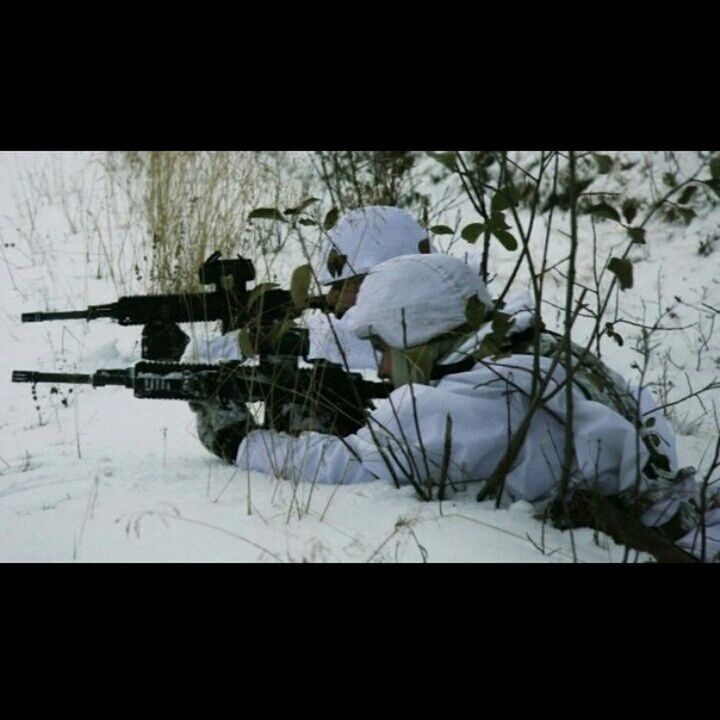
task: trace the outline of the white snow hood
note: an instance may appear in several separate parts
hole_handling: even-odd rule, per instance
[[[435,251],[428,239],[428,234],[409,213],[398,208],[387,206],[368,206],[346,213],[329,233],[320,256],[320,265],[317,269],[317,276],[320,283],[328,284],[366,273],[375,266],[393,257],[422,252],[421,242],[426,240],[431,253]],[[332,268],[329,262],[333,250],[346,259],[341,267]]]
[[[467,302],[472,297],[477,297],[487,309],[492,309],[493,303],[485,284],[478,274],[461,260],[444,254],[413,254],[394,258],[379,265],[371,271],[361,286],[353,315],[348,320],[349,327],[360,339],[377,335],[393,348],[411,347],[425,343],[465,323]]]

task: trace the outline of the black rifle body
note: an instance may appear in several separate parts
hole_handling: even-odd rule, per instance
[[[260,360],[259,365],[251,366],[232,361],[216,365],[140,362],[133,367],[121,369],[100,369],[92,374],[45,373],[32,371],[13,371],[12,382],[89,384],[95,387],[114,385],[132,389],[136,398],[194,401],[218,401],[221,405],[228,400],[265,403],[266,426],[278,430],[288,430],[288,405],[301,406],[309,413],[330,419],[328,431],[341,435],[351,434],[364,424],[367,409],[372,408],[372,399],[386,397],[392,389],[384,383],[365,380],[359,373],[349,373],[339,366],[321,362],[311,368],[301,368],[275,360]]]
[[[86,310],[72,311],[22,313],[21,322],[38,322],[54,320],[111,318],[123,326],[143,325],[141,352],[143,359],[178,361],[190,340],[177,324],[207,321],[221,321],[223,335],[236,327],[265,328],[299,314],[301,309],[295,307],[290,291],[277,288],[267,288],[258,296],[246,287],[247,281],[255,278],[254,266],[248,258],[223,260],[217,251],[199,268],[199,281],[205,285],[214,285],[214,290],[209,292],[168,294],[120,297],[116,302],[90,306]],[[305,308],[325,308],[325,300],[320,296],[307,298]]]
[[[264,292],[261,304],[250,312],[246,306],[247,291],[241,290],[237,292],[223,291],[120,297],[117,302],[100,305],[90,306],[85,310],[75,311],[22,313],[22,322],[37,322],[60,319],[84,319],[111,318],[123,326],[148,324],[153,322],[172,323],[188,323],[220,320],[232,326],[253,320],[263,324],[286,316],[292,307],[292,303],[289,291],[280,289],[271,289]],[[313,299],[316,305],[321,301]]]

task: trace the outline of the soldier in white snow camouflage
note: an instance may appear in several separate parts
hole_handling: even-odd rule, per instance
[[[532,353],[534,325],[530,303],[496,308],[479,276],[460,260],[439,254],[396,257],[372,269],[361,287],[349,326],[358,337],[371,339],[382,358],[380,370],[396,388],[387,400],[369,415],[365,427],[343,439],[312,432],[296,437],[267,430],[252,430],[240,445],[236,462],[241,468],[319,483],[345,484],[384,480],[400,485],[411,484],[427,499],[472,486],[482,488],[506,452],[510,439],[528,413],[536,360]],[[639,391],[579,348],[574,353],[579,364],[573,378],[573,424],[574,450],[570,486],[560,494],[566,425],[565,392],[550,392],[563,384],[566,374],[562,364],[552,364],[559,337],[544,333],[537,365],[541,378],[551,373],[546,398],[532,416],[524,441],[500,488],[498,502],[505,506],[523,499],[564,526],[589,525],[609,533],[621,542],[652,553],[662,561],[683,561],[701,557],[701,526],[705,527],[705,559],[720,553],[720,510],[712,499],[701,523],[699,491],[692,468],[679,468],[673,431],[645,389]],[[637,421],[652,418],[655,425]]]
[[[318,282],[327,288],[326,301],[333,312],[328,314],[317,311],[308,313],[305,318],[310,344],[308,359],[331,362],[350,370],[376,370],[377,362],[371,343],[357,338],[347,329],[359,288],[368,271],[382,261],[402,255],[434,252],[426,231],[406,212],[395,207],[369,206],[346,213],[327,234],[315,272]],[[243,402],[223,405],[216,402],[190,403],[196,415],[198,435],[203,445],[221,458],[232,462],[241,439],[257,425]],[[183,356],[182,362],[215,362],[221,360],[243,360],[238,341],[239,329],[208,341],[194,341]],[[286,411],[292,415],[289,425],[294,432],[309,430],[329,432],[329,421],[316,411],[311,413],[299,406],[289,406]]]

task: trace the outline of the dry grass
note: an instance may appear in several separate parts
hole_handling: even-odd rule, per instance
[[[135,229],[142,228],[141,254],[136,252],[132,270],[149,291],[164,292],[197,290],[197,268],[209,254],[218,249],[225,256],[241,254],[257,262],[272,252],[275,228],[269,223],[247,223],[248,212],[259,205],[295,195],[292,173],[293,165],[272,153],[242,152],[168,151],[110,153],[105,163],[107,186],[114,194],[124,196],[123,209],[127,218],[129,208]]]

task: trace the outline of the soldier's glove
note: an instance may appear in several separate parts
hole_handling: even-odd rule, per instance
[[[228,399],[223,400],[212,398],[209,384],[213,374],[198,372],[186,380],[185,390],[200,399],[190,401],[189,406],[196,415],[196,423],[199,439],[206,449],[228,462],[234,463],[239,445],[246,434],[257,426],[245,402]]]

